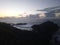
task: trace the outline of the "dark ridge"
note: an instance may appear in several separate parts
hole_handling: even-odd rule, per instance
[[[41,23],[43,24],[35,25],[32,26],[33,30],[34,31],[26,31],[12,27],[10,24],[2,23],[4,22],[0,23],[0,41],[1,43],[0,44],[3,45],[49,45],[49,40],[51,40],[51,38],[54,33],[54,32],[58,31],[59,27],[57,26],[58,25],[50,21],[46,21],[48,22]]]

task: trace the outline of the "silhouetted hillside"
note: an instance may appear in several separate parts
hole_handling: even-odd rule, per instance
[[[51,38],[54,33],[54,32],[58,31],[59,27],[54,23],[49,21],[46,22],[38,25],[34,25],[32,26],[33,30],[34,31],[28,31],[20,30],[11,26],[12,25],[0,22],[0,39],[1,45],[4,45],[2,44],[7,45],[13,45],[11,44],[16,45],[49,45],[49,40],[51,40]]]
[[[15,32],[19,29],[14,28],[9,24],[8,24],[1,22],[0,23],[0,44],[3,45],[9,45],[14,44],[18,41],[15,40],[17,40],[17,36]]]

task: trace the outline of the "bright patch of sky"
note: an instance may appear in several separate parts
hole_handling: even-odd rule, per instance
[[[0,17],[11,16],[18,16],[19,14],[28,13],[28,14],[32,13],[36,13],[36,11],[34,10],[43,9],[49,7],[60,6],[60,0],[0,0]]]

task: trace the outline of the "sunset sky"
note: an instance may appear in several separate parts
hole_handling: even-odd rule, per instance
[[[60,4],[60,0],[0,0],[0,17],[11,16],[17,16],[21,14],[25,14],[23,13],[27,14],[26,13],[28,14],[35,13],[37,12],[34,10],[43,9],[49,7],[59,6]],[[24,16],[26,15],[22,15]]]

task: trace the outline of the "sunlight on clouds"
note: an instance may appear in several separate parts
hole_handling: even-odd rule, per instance
[[[0,15],[0,17],[10,17],[14,16],[15,17],[25,17],[27,15],[37,13],[32,10],[26,10],[22,9],[22,10],[11,8],[7,8],[9,9],[5,9],[1,10]]]
[[[23,14],[23,11],[21,11],[14,9],[8,9],[6,10],[2,10],[0,13],[0,17],[7,17],[5,16],[9,17],[13,17],[12,16],[18,17],[18,15]]]

